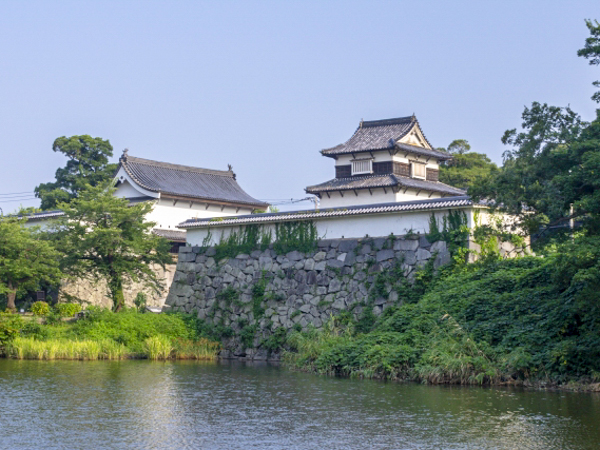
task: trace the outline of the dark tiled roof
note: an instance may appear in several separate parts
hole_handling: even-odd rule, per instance
[[[347,190],[388,187],[394,187],[407,188],[437,192],[452,195],[464,195],[465,191],[440,182],[428,181],[391,174],[385,175],[375,175],[359,176],[344,178],[336,178],[317,185],[307,187],[306,192],[310,194],[317,194],[321,192]]]
[[[259,208],[264,208],[269,205],[256,199],[246,193],[238,184],[233,171],[220,171],[154,161],[130,156],[125,153],[120,160],[120,164],[134,181],[147,190],[166,194],[246,205]]]
[[[156,235],[163,237],[169,241],[178,242],[186,242],[186,232],[184,231],[169,229],[153,229],[152,232]]]
[[[397,141],[408,134],[418,122],[414,116],[400,118],[374,121],[365,121],[361,123],[351,138],[346,142],[335,147],[322,150],[321,153],[325,156],[334,157],[338,155],[355,153],[367,151],[386,150],[391,150],[397,147],[401,149],[426,156],[431,156],[440,159],[451,159],[450,155],[445,152],[404,144],[401,147],[396,144]]]
[[[449,160],[453,157],[447,152],[434,149],[429,149],[413,145],[402,143],[397,143],[396,148],[401,152],[405,152],[419,155],[427,157],[432,157],[438,160]]]
[[[285,222],[285,221],[308,220],[331,217],[399,212],[435,210],[451,208],[473,206],[480,207],[485,207],[484,205],[476,204],[467,196],[456,196],[452,197],[402,202],[386,203],[371,205],[362,205],[349,207],[318,210],[309,210],[289,212],[272,213],[224,217],[217,221],[209,218],[197,219],[190,219],[177,226],[183,228],[197,228],[218,227],[232,225]]]
[[[26,221],[45,220],[51,218],[64,216],[64,212],[61,210],[54,210],[50,211],[45,211],[37,213],[30,214],[23,216],[17,216],[20,218],[24,217],[28,220]]]

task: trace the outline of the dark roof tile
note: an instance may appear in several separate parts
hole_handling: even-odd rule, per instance
[[[336,178],[320,184],[307,187],[306,192],[310,194],[317,194],[321,192],[347,190],[374,188],[391,187],[397,186],[399,187],[417,189],[437,192],[452,195],[464,195],[465,191],[440,182],[428,181],[391,174],[387,175],[375,175],[359,176],[344,178]]]
[[[130,156],[125,153],[120,160],[120,164],[136,183],[142,187],[152,192],[209,200],[227,202],[261,208],[267,207],[269,205],[248,195],[239,185],[236,180],[235,175],[232,171],[222,171],[192,167],[149,160]]]

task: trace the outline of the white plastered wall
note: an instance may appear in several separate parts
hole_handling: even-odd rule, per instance
[[[401,212],[382,214],[368,214],[357,216],[342,216],[331,218],[323,218],[313,219],[319,238],[324,239],[353,238],[362,238],[366,236],[377,237],[387,236],[391,234],[398,235],[404,235],[409,232],[421,234],[429,233],[430,218],[432,211],[420,211],[416,212]],[[226,239],[234,231],[239,231],[241,226],[233,225],[226,226],[213,226],[209,228],[192,228],[187,230],[187,244],[194,246],[215,245],[222,239]],[[436,218],[441,225],[443,216],[447,214],[449,210],[435,211]],[[263,224],[262,231],[270,230],[275,237],[275,224]],[[472,220],[472,208],[455,208],[467,212],[468,220]],[[210,239],[206,239],[210,231]]]
[[[154,206],[152,211],[146,218],[150,221],[155,222],[157,228],[166,229],[174,229],[181,223],[189,219],[196,218],[204,218],[250,214],[253,208],[243,208],[229,207],[224,207],[203,203],[192,202],[183,200],[176,200],[169,198],[162,198],[154,201]]]
[[[370,193],[368,189],[363,189],[355,191],[343,191],[343,196],[337,191],[329,192],[329,196],[324,192],[320,201],[320,208],[334,208],[375,204],[401,202],[406,201],[432,199],[441,197],[440,193],[432,193],[428,191],[419,191],[412,189],[405,190],[403,189],[395,193],[390,187],[385,190],[382,188],[373,188]]]

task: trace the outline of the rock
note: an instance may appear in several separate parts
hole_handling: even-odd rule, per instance
[[[416,252],[412,251],[399,251],[401,252],[397,252],[396,257],[404,263],[410,265],[414,265],[417,261]]]
[[[326,252],[321,251],[317,253],[316,253],[313,259],[314,259],[315,262],[319,262],[324,260],[326,256]]]
[[[396,240],[394,243],[393,249],[397,251],[415,251],[418,249],[419,245],[419,241],[415,240]]]
[[[308,304],[306,304],[302,306],[298,309],[303,313],[305,313],[305,314],[310,312],[310,305]]]
[[[355,256],[354,252],[349,252],[351,253],[347,253],[345,258],[344,260],[344,264],[346,267],[350,267],[351,266],[355,263],[356,259],[356,254]]]
[[[317,272],[313,270],[311,270],[311,271],[307,273],[306,280],[307,285],[315,285],[317,281]]]
[[[326,261],[319,261],[321,262],[317,262],[314,267],[315,271],[321,271],[325,270],[326,266]]]
[[[309,258],[305,260],[304,265],[304,270],[308,271],[312,271],[314,268],[315,264],[315,260],[311,258]]]
[[[345,261],[347,253],[342,253],[338,255],[336,259],[343,262]]]
[[[386,249],[388,250],[381,250],[377,252],[376,257],[376,261],[379,262],[385,261],[391,259],[393,259],[395,255],[393,250],[392,250]]]
[[[445,250],[438,252],[434,263],[434,268],[436,269],[451,262],[452,259],[449,251]]]
[[[346,308],[346,304],[345,303],[344,298],[337,298],[332,305],[332,308],[340,310],[342,310]]]
[[[438,252],[442,252],[446,250],[447,249],[446,242],[444,241],[435,241],[431,246],[429,251],[433,254],[434,253]]]
[[[215,264],[215,262],[214,258],[210,257],[208,258],[207,259],[205,265],[206,268],[210,268],[214,266]]]
[[[372,250],[371,245],[367,244],[364,244],[361,248],[359,252],[362,255],[370,254]]]
[[[265,270],[267,271],[271,270],[273,262],[272,258],[268,256],[263,256],[259,257],[259,266],[261,270]]]
[[[329,259],[331,260],[327,260],[326,265],[329,267],[337,268],[341,268],[344,266],[344,262],[339,260],[340,259]]]
[[[185,245],[187,246],[181,246],[179,249],[179,254],[191,253],[192,252],[192,248],[193,247]]]
[[[428,249],[431,245],[431,244],[427,238],[426,236],[420,236],[419,239],[419,245],[421,248]]]
[[[384,246],[387,239],[388,238],[382,237],[381,238],[377,238],[373,239],[373,245],[377,251],[383,249]]]
[[[328,292],[331,293],[340,291],[342,286],[342,282],[339,279],[335,278],[330,281]]]
[[[431,257],[431,253],[428,251],[422,248],[419,248],[416,252],[416,256],[417,262],[426,260],[430,258]]]
[[[207,249],[204,256],[211,257],[216,255],[216,249],[213,247],[211,247]]]
[[[297,251],[292,251],[286,255],[289,261],[299,261],[303,259],[304,257],[305,256],[301,253]]]

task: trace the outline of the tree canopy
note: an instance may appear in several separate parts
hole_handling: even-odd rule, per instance
[[[530,107],[526,107],[522,115],[522,131],[514,129],[505,132],[502,142],[510,148],[504,152],[504,165],[500,170],[476,185],[471,191],[476,197],[492,199],[500,209],[517,217],[517,223],[530,234],[539,237],[551,230],[569,230],[569,221],[574,220],[581,224],[584,231],[589,234],[600,234],[600,177],[600,109],[592,123],[584,122],[579,115],[568,107],[560,107],[534,102]],[[584,48],[577,53],[590,60],[590,65],[600,64],[600,24],[586,21],[591,34]],[[593,99],[600,100],[598,92]]]
[[[67,163],[64,167],[57,169],[54,182],[42,183],[35,188],[35,195],[41,199],[41,209],[45,210],[57,208],[58,203],[68,202],[77,197],[80,191],[87,185],[95,186],[111,179],[116,169],[116,164],[109,164],[109,158],[113,156],[113,148],[109,142],[98,137],[94,138],[88,135],[80,135],[82,136],[60,137],[55,140],[52,147],[53,151],[64,154],[68,159]]]
[[[54,234],[58,247],[66,254],[61,263],[65,272],[72,276],[97,280],[102,279],[108,283],[109,294],[112,299],[114,310],[120,310],[124,304],[123,287],[127,282],[143,282],[156,289],[162,288],[161,283],[152,267],[155,264],[164,268],[165,264],[170,263],[169,245],[166,240],[151,233],[154,223],[146,221],[145,217],[151,210],[153,205],[147,202],[130,205],[127,199],[113,196],[114,189],[109,182],[93,186],[88,186],[79,191],[79,196],[68,203],[62,203],[58,205],[65,213]]]
[[[34,229],[24,227],[22,222],[14,218],[1,218],[0,223],[0,293],[8,295],[7,309],[15,309],[16,296],[30,290],[37,289],[42,281],[54,284],[60,281],[62,274],[59,268],[60,253]]]
[[[484,154],[470,151],[471,147],[467,140],[459,139],[452,142],[445,150],[453,154],[453,159],[440,166],[440,172],[439,177],[440,181],[459,188],[468,189],[478,181],[488,177],[493,173],[497,171],[498,167]]]

